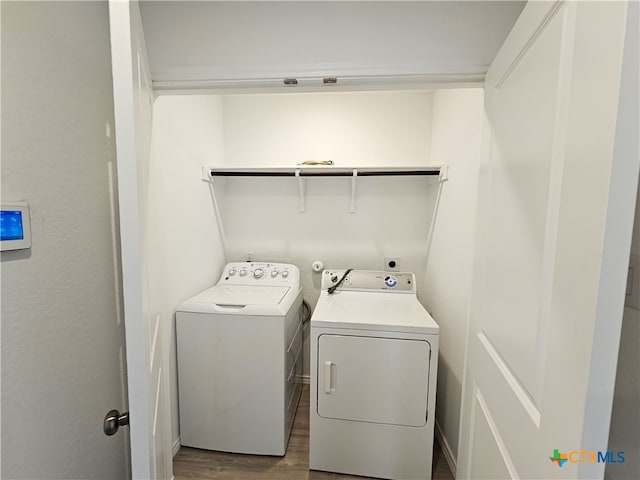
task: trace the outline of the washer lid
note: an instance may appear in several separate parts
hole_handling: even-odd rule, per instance
[[[311,320],[311,327],[323,327],[353,329],[374,330],[394,332],[439,334],[439,327],[428,312],[424,308],[414,295],[395,295],[384,293],[375,293],[344,291],[338,291],[330,296],[326,291],[321,293]]]
[[[199,303],[214,304],[224,306],[246,306],[250,305],[261,306],[269,306],[278,305],[289,291],[291,287],[277,286],[230,285],[217,285],[197,295],[188,301],[188,303]]]
[[[179,305],[177,309],[178,312],[207,313],[220,313],[228,315],[280,316],[285,315],[296,295],[288,295],[292,287],[276,286],[230,285],[217,285],[208,289]]]

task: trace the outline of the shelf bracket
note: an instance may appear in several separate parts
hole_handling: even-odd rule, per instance
[[[202,181],[206,182],[213,183],[213,174],[212,169],[204,166],[201,167],[202,173]]]
[[[305,180],[301,177],[300,173],[300,169],[295,169],[295,176],[297,180],[298,184],[299,198],[299,212],[304,213],[306,205],[305,204]]]
[[[440,167],[440,173],[439,171],[438,181],[441,182],[447,181],[449,176],[449,165],[444,165]]]
[[[350,209],[350,213],[355,213],[356,211],[356,191],[357,181],[358,171],[357,169],[353,169],[353,173],[351,183],[351,196]]]

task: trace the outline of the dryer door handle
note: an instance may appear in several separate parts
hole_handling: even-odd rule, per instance
[[[332,371],[336,369],[337,365],[329,361],[324,361],[324,391],[326,394],[330,394],[336,390],[335,381],[332,381]]]

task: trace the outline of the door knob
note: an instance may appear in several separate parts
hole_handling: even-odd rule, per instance
[[[124,426],[129,424],[129,412],[125,412],[121,414],[118,410],[110,410],[106,415],[104,420],[103,427],[104,433],[108,436],[114,435],[118,431],[120,426]]]

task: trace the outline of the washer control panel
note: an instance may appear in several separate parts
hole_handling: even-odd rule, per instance
[[[279,263],[251,262],[231,262],[224,267],[219,284],[242,285],[258,285],[299,286],[299,269],[295,265]]]
[[[408,272],[393,272],[362,270],[351,270],[344,279],[336,291],[344,290],[359,291],[374,291],[378,292],[382,291],[392,293],[416,293],[415,280],[415,274]],[[328,269],[323,271],[322,280],[322,289],[326,290],[340,282],[346,271],[347,270],[330,270]]]

